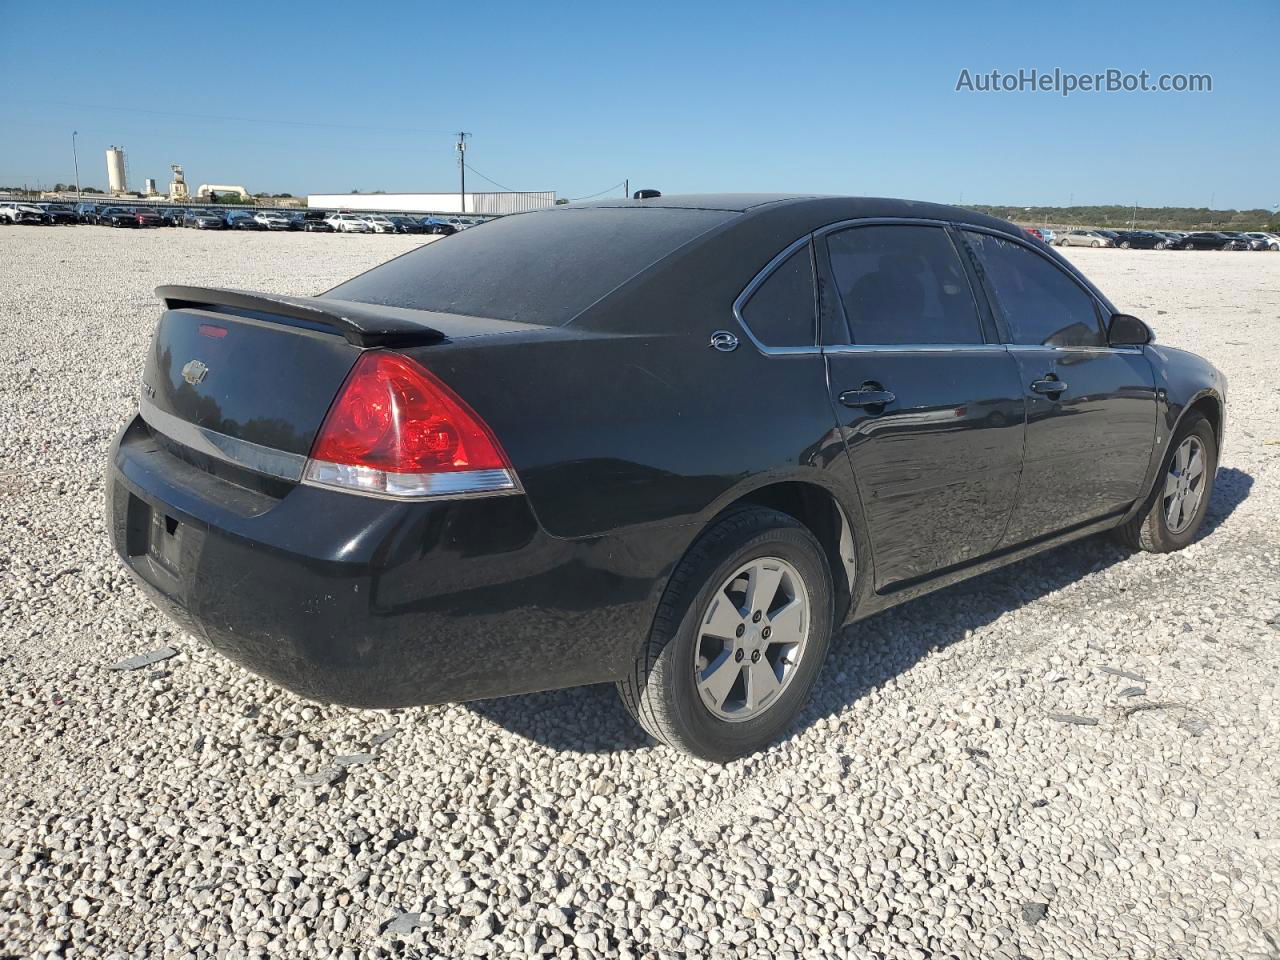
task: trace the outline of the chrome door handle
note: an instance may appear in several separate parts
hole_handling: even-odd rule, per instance
[[[1067,389],[1068,385],[1055,377],[1036,380],[1030,384],[1032,391],[1042,394],[1047,394],[1052,395],[1062,393]]]
[[[897,400],[895,394],[889,391],[881,389],[869,389],[865,387],[856,390],[845,391],[839,395],[840,402],[845,406],[855,408],[882,407]]]

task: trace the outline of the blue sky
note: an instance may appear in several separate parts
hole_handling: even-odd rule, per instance
[[[1127,203],[1247,208],[1280,205],[1280,75],[1275,57],[1280,35],[1280,2],[1110,2],[893,4],[740,2],[719,4],[317,3],[1,3],[0,16],[9,40],[0,67],[0,184],[72,181],[71,130],[78,130],[82,183],[105,187],[104,149],[124,144],[134,184],[147,175],[167,183],[169,162],[184,163],[190,183],[244,184],[254,191],[456,190],[452,130],[471,130],[468,163],[506,187],[583,197],[625,179],[668,192],[785,190],[899,196],[948,202],[1027,204]],[[958,74],[1034,68],[1085,73],[1106,70],[1212,74],[1212,93],[956,93]],[[38,38],[69,22],[84,25],[82,37],[43,43]],[[468,188],[490,186],[469,173]]]

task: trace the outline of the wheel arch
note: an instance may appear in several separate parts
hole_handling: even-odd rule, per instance
[[[836,624],[842,623],[852,602],[859,568],[859,539],[855,533],[854,521],[835,494],[824,485],[800,480],[786,480],[768,483],[741,493],[718,511],[708,524],[733,511],[746,506],[757,506],[773,509],[792,517],[808,529],[822,545],[832,577],[836,602]]]

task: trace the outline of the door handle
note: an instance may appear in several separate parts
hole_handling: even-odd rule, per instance
[[[1053,376],[1033,381],[1030,386],[1033,391],[1042,394],[1054,395],[1064,392],[1069,385]]]
[[[877,384],[865,384],[860,389],[842,392],[839,396],[839,400],[843,405],[853,408],[882,407],[897,400],[895,394],[882,388]]]

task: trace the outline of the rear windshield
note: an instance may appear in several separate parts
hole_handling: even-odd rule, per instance
[[[736,215],[727,211],[661,208],[639,209],[594,208],[550,211],[510,216],[433,242],[369,271],[328,291],[325,296],[369,303],[547,325],[562,325],[605,295],[679,247]]]

